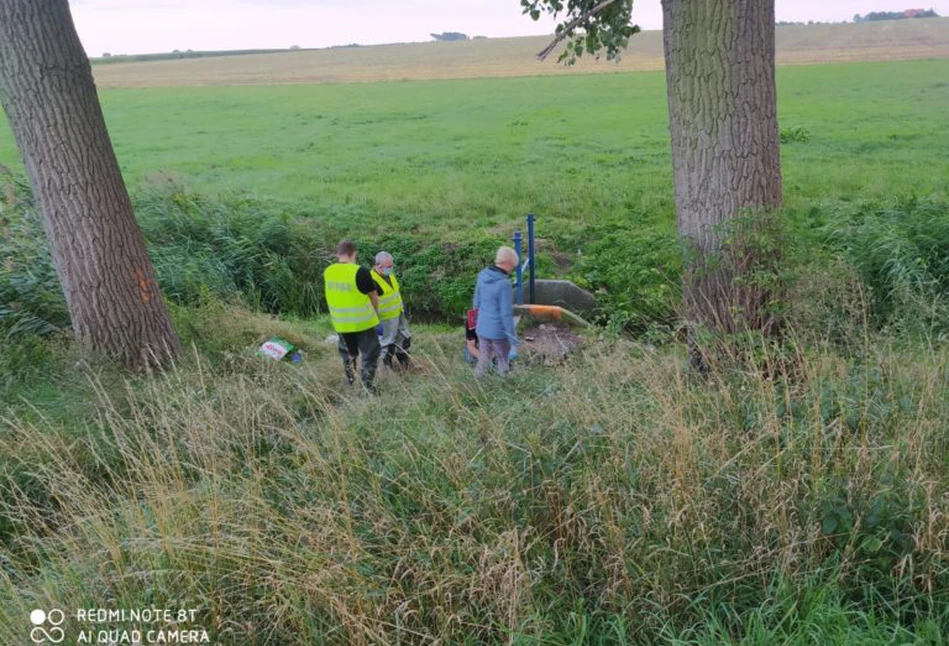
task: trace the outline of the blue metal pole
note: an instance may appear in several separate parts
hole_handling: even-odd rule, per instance
[[[519,305],[523,303],[522,264],[518,260],[516,272],[516,301]],[[520,230],[516,230],[513,237],[514,247],[519,259],[521,257],[522,245],[522,238]]]
[[[528,214],[527,218],[528,236],[529,279],[529,303],[535,304],[535,258],[534,235],[534,221],[535,219],[533,214]]]

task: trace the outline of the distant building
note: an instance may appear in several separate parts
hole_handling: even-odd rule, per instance
[[[871,12],[863,16],[856,14],[854,17],[854,22],[871,21],[894,20],[914,19],[923,18],[936,18],[940,16],[932,9],[907,9],[903,11],[883,12]]]

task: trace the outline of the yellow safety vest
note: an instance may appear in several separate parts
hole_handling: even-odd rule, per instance
[[[380,322],[369,296],[360,292],[356,285],[356,275],[360,266],[352,263],[334,263],[327,268],[324,273],[325,294],[333,326],[337,333],[359,332],[376,327]]]
[[[400,293],[399,284],[394,274],[390,275],[391,285],[374,269],[371,272],[376,284],[380,287],[381,293],[379,297],[379,317],[383,320],[387,320],[397,318],[404,310],[402,299]]]

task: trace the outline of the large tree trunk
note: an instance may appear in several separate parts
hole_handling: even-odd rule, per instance
[[[688,244],[683,290],[684,313],[692,342],[700,330],[731,332],[757,328],[769,333],[776,321],[767,311],[769,288],[748,279],[749,266],[756,265],[755,250],[744,244],[758,232],[735,232],[721,226],[739,215],[748,215],[754,231],[757,222],[770,222],[781,201],[779,134],[776,111],[774,0],[663,0],[664,38],[678,233]],[[692,360],[705,364],[693,343]]]
[[[112,358],[132,368],[146,368],[164,364],[180,354],[180,345],[171,324],[107,132],[90,67],[74,26],[67,0],[0,0],[0,99],[10,123],[43,217],[43,223],[80,347],[91,355]]]

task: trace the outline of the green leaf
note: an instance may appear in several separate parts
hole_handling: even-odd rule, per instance
[[[869,537],[864,540],[861,545],[864,550],[870,553],[878,553],[883,546],[883,541],[879,537],[873,536],[874,537]]]

